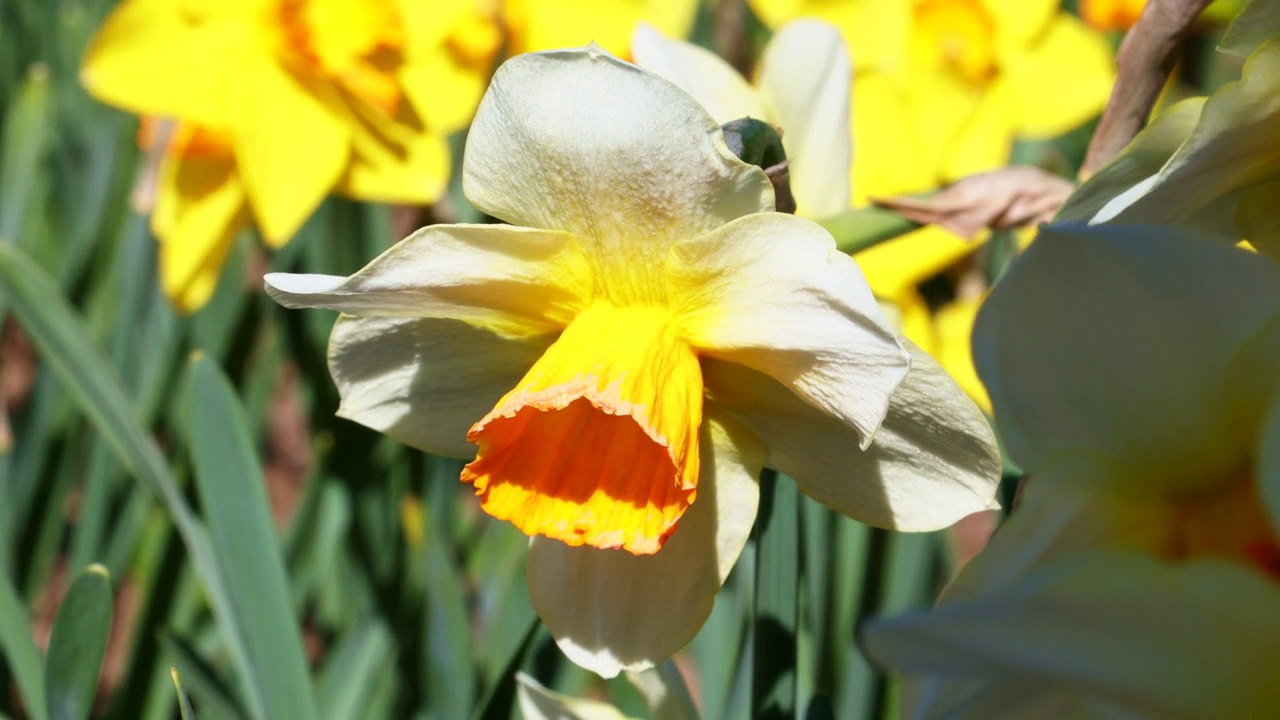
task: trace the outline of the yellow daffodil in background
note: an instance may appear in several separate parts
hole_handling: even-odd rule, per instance
[[[511,55],[532,51],[579,46],[592,42],[622,57],[627,57],[633,32],[641,22],[651,24],[670,37],[686,37],[692,28],[698,5],[697,0],[633,0],[624,2],[617,0],[505,0],[503,4],[504,20],[508,30]]]
[[[1081,0],[1079,7],[1081,17],[1091,26],[1101,31],[1113,31],[1128,30],[1136,23],[1147,0]],[[1243,0],[1215,0],[1202,12],[1202,19],[1215,22],[1223,22],[1235,16],[1243,4]]]
[[[447,182],[450,164],[444,134],[464,127],[478,101],[501,40],[498,30],[466,3],[395,0],[244,0],[200,6],[176,0],[127,0],[107,19],[85,56],[82,79],[89,91],[101,100],[143,115],[177,120],[165,144],[153,227],[161,242],[161,277],[166,292],[181,310],[194,310],[207,301],[235,232],[251,217],[270,246],[282,246],[330,191],[380,201],[423,203],[437,199]]]
[[[755,88],[748,84],[731,66],[712,52],[686,42],[667,39],[648,25],[640,25],[632,39],[632,55],[635,63],[670,80],[690,94],[721,124],[744,117],[760,119],[782,129],[781,137],[788,156],[790,180],[799,215],[818,219],[835,215],[849,208],[852,141],[849,108],[852,73],[848,51],[837,29],[819,20],[800,20],[781,27],[763,52]]]
[[[1059,214],[1060,218],[1098,223],[1172,223],[1192,225],[1232,243],[1244,238],[1263,251],[1280,259],[1280,229],[1275,210],[1280,199],[1280,139],[1273,130],[1280,121],[1280,17],[1273,2],[1252,3],[1229,29],[1221,49],[1247,58],[1240,80],[1226,84],[1208,98],[1186,100],[1160,116],[1111,163],[1081,187]]]
[[[766,463],[793,477],[802,490],[837,510],[874,525],[909,530],[938,529],[991,504],[1000,464],[983,416],[929,357],[894,339],[853,260],[838,252],[829,233],[808,220],[773,212],[774,192],[764,172],[730,154],[718,124],[686,94],[667,81],[593,47],[516,56],[498,71],[472,125],[463,165],[464,191],[474,204],[508,225],[439,225],[423,229],[351,277],[268,275],[268,291],[288,307],[328,307],[344,312],[331,337],[330,368],[343,400],[339,413],[426,451],[473,459],[463,472],[487,512],[533,535],[527,568],[531,601],[569,658],[605,676],[651,666],[681,648],[696,633],[750,533],[758,502],[757,474]]]
[[[1280,666],[1280,428],[1280,269],[1271,261],[1185,229],[1157,226],[1047,227],[995,289],[979,315],[974,341],[980,375],[991,394],[998,426],[1011,457],[1028,472],[1021,503],[985,550],[963,571],[934,612],[885,621],[867,632],[869,651],[888,666],[924,677],[909,717],[1153,717],[1228,718],[1267,717],[1280,703],[1274,670]]]
[[[839,3],[810,0],[752,0],[751,6],[770,28],[800,16],[817,16],[840,28],[853,52],[855,77],[852,109],[856,154],[852,172],[853,200],[858,205],[872,198],[923,192],[968,175],[1006,165],[1015,137],[1046,138],[1076,127],[1102,110],[1114,79],[1113,57],[1105,40],[1050,0],[847,0]],[[939,335],[955,336],[954,316],[943,333],[918,289],[921,283],[970,256],[977,246],[937,228],[928,228],[860,253],[856,256],[877,296],[898,305],[904,334],[935,356],[953,358],[956,377],[973,377],[964,346],[952,352],[937,345]],[[986,404],[981,389],[971,385],[976,401]]]

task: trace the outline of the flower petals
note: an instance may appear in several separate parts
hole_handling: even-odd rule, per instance
[[[1188,230],[1168,227],[1047,226],[991,293],[979,313],[974,334],[974,362],[990,394],[997,421],[1011,457],[1032,473],[1049,459],[1068,452],[1095,455],[1134,470],[1134,477],[1157,478],[1163,493],[1192,492],[1235,475],[1253,448],[1247,420],[1238,418],[1234,399],[1222,390],[1228,367],[1249,341],[1280,311],[1280,269],[1263,257],[1214,243]]]
[[[267,292],[285,307],[324,307],[359,316],[375,315],[451,318],[465,320],[505,334],[527,335],[560,330],[585,306],[591,291],[590,278],[574,237],[564,233],[494,225],[438,225],[426,227],[408,237],[350,277],[273,273],[266,276]]]
[[[994,693],[1001,686],[1032,686],[1051,692],[1066,685],[1097,713],[1102,708],[1150,717],[1262,717],[1280,704],[1280,686],[1274,682],[1274,668],[1280,665],[1280,589],[1267,576],[1238,564],[1210,561],[1171,566],[1135,553],[1085,553],[1046,567],[1014,588],[968,601],[942,604],[931,612],[878,621],[864,631],[864,644],[874,658],[904,672],[988,683]],[[919,717],[955,717],[956,708],[928,707],[917,711]]]
[[[761,61],[759,85],[772,122],[782,127],[784,144],[790,161],[789,170],[798,213],[806,217],[821,218],[831,217],[847,209],[851,200],[850,177],[853,154],[850,103],[852,68],[848,49],[837,28],[819,20],[803,19],[783,25],[770,42]]]
[[[742,163],[728,150],[718,125],[695,101],[670,82],[593,47],[520,55],[506,62],[498,71],[476,115],[468,137],[463,166],[464,193],[479,208],[513,224],[568,231],[579,237],[593,266],[611,279],[603,284],[607,292],[632,300],[654,284],[645,273],[660,267],[669,243],[680,238],[696,237],[737,217],[774,208],[773,190],[762,169]]]
[[[888,327],[855,261],[837,250],[829,233],[814,223],[793,216],[771,213],[739,219],[712,233],[673,246],[668,261],[668,295],[677,323],[689,341],[706,355],[731,361],[767,374],[812,405],[854,427],[864,447],[884,417],[892,393],[909,369],[910,359]]]
[[[476,447],[467,441],[467,432],[522,376],[552,343],[553,335],[521,339],[505,338],[457,320],[403,317],[344,317],[339,319],[330,338],[329,367],[342,400],[337,414],[383,433],[404,444],[436,454],[469,459],[475,455]]]
[[[623,670],[642,670],[653,666],[688,644],[709,615],[714,598],[749,537],[758,505],[758,476],[764,461],[764,449],[750,431],[730,418],[713,415],[709,406],[702,433],[702,471],[697,499],[682,518],[677,529],[658,554],[643,556],[586,547],[574,547],[536,536],[531,542],[528,563],[529,592],[533,605],[563,652],[574,662],[608,678]]]
[[[1000,478],[1000,459],[990,427],[982,414],[936,362],[908,342],[912,355],[912,368],[893,396],[888,413],[869,448],[860,451],[853,429],[805,404],[772,379],[740,366],[720,361],[704,361],[704,377],[711,402],[737,415],[765,442],[770,451],[769,465],[794,478],[800,490],[835,510],[869,525],[907,531],[931,530],[949,526],[967,514],[996,507],[993,497]]]
[[[669,80],[691,96],[720,124],[746,117],[763,118],[764,109],[756,92],[735,69],[713,52],[688,42],[669,39],[647,24],[641,22],[632,37],[632,56],[636,64]]]

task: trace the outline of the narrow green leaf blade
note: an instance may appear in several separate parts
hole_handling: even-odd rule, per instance
[[[178,699],[181,720],[197,720],[194,711],[182,685],[177,668],[170,668],[170,673]]]
[[[73,581],[57,611],[52,629],[45,665],[45,697],[50,720],[85,720],[89,715],[96,692],[99,673],[111,625],[113,602],[112,589],[107,571],[103,566],[96,564],[89,566]]]
[[[47,720],[48,716],[43,690],[44,682],[44,670],[39,653],[32,639],[27,611],[7,574],[0,573],[0,649],[15,679],[18,690],[26,704],[27,711],[32,720]]]
[[[220,369],[207,356],[197,356],[191,364],[187,400],[188,423],[196,480],[217,564],[223,574],[236,623],[229,631],[239,636],[246,650],[239,669],[242,681],[256,699],[262,720],[277,718],[309,720],[319,718],[298,623],[293,615],[284,563],[270,514],[262,473],[236,395]]]
[[[752,717],[778,719],[795,717],[796,710],[797,646],[799,611],[801,542],[798,492],[793,481],[770,470],[765,470],[761,478],[761,504],[756,528],[758,547],[753,642]]]

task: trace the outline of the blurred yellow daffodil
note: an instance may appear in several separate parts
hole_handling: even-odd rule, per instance
[[[941,527],[991,504],[1000,464],[983,416],[933,361],[889,332],[856,265],[818,224],[773,211],[773,190],[763,171],[731,155],[716,121],[673,84],[594,47],[515,56],[496,73],[469,133],[463,168],[464,192],[478,208],[513,225],[439,225],[423,229],[350,277],[268,274],[268,292],[290,307],[327,307],[344,312],[331,337],[329,365],[343,400],[339,413],[428,452],[473,459],[463,472],[486,511],[532,535],[528,572],[530,594],[538,613],[569,658],[603,675],[649,667],[689,642],[710,611],[714,597],[750,534],[758,502],[757,475],[765,463],[795,478],[801,489],[831,507],[871,524],[911,531]]]
[[[194,310],[207,301],[235,232],[251,217],[273,248],[284,244],[330,191],[370,200],[423,203],[437,199],[447,182],[450,164],[443,134],[462,128],[478,101],[501,39],[497,29],[465,3],[394,0],[242,0],[204,5],[176,0],[126,0],[107,19],[85,56],[82,79],[89,91],[103,101],[143,115],[177,120],[164,148],[153,227],[161,242],[161,273],[164,289],[181,310]]]
[[[1059,214],[1059,219],[1115,224],[1162,223],[1194,226],[1232,244],[1243,238],[1264,252],[1280,259],[1280,228],[1275,210],[1280,198],[1280,137],[1273,131],[1280,119],[1280,13],[1264,24],[1247,9],[1224,38],[1223,49],[1248,57],[1240,80],[1224,85],[1210,97],[1185,100],[1156,118],[1116,159],[1079,188]],[[1275,4],[1253,4],[1251,9],[1274,8]]]
[[[505,0],[503,4],[504,22],[507,27],[511,55],[527,52],[579,46],[592,42],[619,56],[627,57],[633,32],[641,22],[653,25],[669,37],[686,37],[691,30],[698,5],[697,0],[638,0],[623,2],[615,0]]]
[[[995,289],[979,315],[974,341],[980,374],[992,396],[996,420],[1011,457],[1028,472],[1020,505],[982,553],[967,566],[932,613],[889,620],[867,630],[872,655],[896,669],[923,676],[906,717],[1265,717],[1280,704],[1274,673],[1280,658],[1280,373],[1280,268],[1263,258],[1184,229],[1157,226],[1047,227]]]
[[[764,50],[755,87],[750,86],[731,66],[712,52],[686,42],[668,39],[647,25],[640,25],[632,39],[633,62],[674,82],[693,97],[721,124],[744,117],[760,119],[781,128],[798,215],[814,218],[830,217],[848,208],[851,199],[850,182],[852,147],[849,101],[852,72],[848,51],[837,29],[819,20],[800,20],[781,27]]]
[[[1091,26],[1101,31],[1112,31],[1127,30],[1137,23],[1147,0],[1081,0],[1079,7],[1081,18]],[[1215,22],[1223,22],[1236,15],[1243,4],[1243,0],[1215,0],[1202,12],[1202,19]]]

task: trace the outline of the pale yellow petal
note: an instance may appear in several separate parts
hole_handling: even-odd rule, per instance
[[[569,231],[578,236],[600,282],[596,291],[620,302],[654,302],[662,279],[658,276],[670,243],[704,234],[739,216],[773,209],[773,190],[762,169],[742,163],[728,150],[718,125],[693,99],[666,80],[593,48],[520,55],[505,63],[494,78],[468,135],[463,168],[464,191],[476,206],[512,224]]]
[[[933,611],[876,622],[862,636],[871,655],[888,666],[907,673],[984,682],[999,679],[1001,685],[1028,685],[1046,694],[1064,689],[1090,706],[1093,717],[1135,713],[1141,717],[1263,717],[1280,704],[1280,685],[1275,684],[1273,670],[1280,662],[1280,590],[1269,577],[1238,564],[1209,562],[1169,565],[1138,554],[1088,553],[1056,563],[1009,591],[943,605]],[[923,717],[957,716],[946,707],[919,709]]]
[[[1270,0],[1253,0],[1246,3],[1231,22],[1219,43],[1218,50],[1242,57],[1247,57],[1262,44],[1280,34],[1280,5]]]
[[[769,375],[810,404],[855,427],[864,448],[883,419],[890,397],[909,369],[910,360],[889,329],[855,262],[835,248],[834,240],[821,226],[794,216],[772,213],[741,218],[708,235],[673,246],[668,263],[668,296],[677,328],[704,355],[726,359]]]
[[[758,94],[735,69],[718,56],[708,50],[684,41],[668,39],[648,24],[640,23],[632,37],[632,54],[635,64],[668,79],[695,99],[720,125],[745,116],[772,121],[766,114]]]
[[[567,234],[500,225],[432,225],[402,241],[350,277],[274,273],[266,276],[267,293],[286,307],[324,307],[359,316],[436,317],[464,320],[509,335],[530,335],[561,330],[585,306],[590,296],[590,278],[575,239]]]
[[[469,428],[486,414],[510,388],[514,386],[549,346],[555,335],[538,335],[527,338],[503,337],[458,320],[412,317],[362,317],[342,316],[331,334],[328,356],[329,369],[342,401],[336,414],[382,433],[397,441],[426,452],[471,460],[477,448],[466,439]]]
[[[850,100],[852,72],[848,49],[837,29],[824,22],[804,18],[783,26],[769,43],[762,58],[759,81],[762,96],[769,111],[766,119],[782,128],[782,141],[790,161],[789,172],[798,215],[815,218],[829,217],[848,209],[851,198],[850,177],[853,157]]]
[[[697,498],[659,553],[641,556],[589,547],[573,547],[541,537],[532,539],[528,561],[528,583],[532,603],[562,651],[574,662],[607,678],[625,670],[641,670],[654,666],[686,645],[706,620],[717,593],[750,535],[758,504],[757,476],[764,462],[764,450],[752,433],[733,419],[718,416],[709,406],[702,433],[703,470]]]
[[[892,398],[888,413],[869,448],[860,450],[852,429],[804,404],[772,379],[742,367],[721,361],[703,361],[710,401],[738,415],[769,446],[769,465],[793,477],[802,491],[843,514],[871,525],[909,531],[933,530],[950,525],[967,515],[994,507],[994,493],[1000,478],[1000,458],[991,429],[983,415],[932,359],[908,343],[912,353],[913,367]]]
[[[1248,343],[1280,310],[1280,269],[1263,256],[1220,245],[1184,229],[1162,227],[1046,226],[992,291],[977,318],[973,348],[978,372],[990,393],[998,426],[1011,458],[1031,472],[1052,458],[1073,454],[1090,455],[1129,469],[1145,493],[1171,495],[1198,491],[1229,478],[1244,464],[1251,450],[1252,433],[1238,418],[1234,399],[1223,391],[1227,370]]]
[[[517,696],[521,712],[525,720],[631,720],[616,708],[604,702],[570,697],[550,690],[523,672],[518,672],[516,676],[517,688]]]

